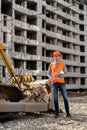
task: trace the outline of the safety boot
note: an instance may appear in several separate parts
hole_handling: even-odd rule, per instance
[[[68,114],[67,112],[66,117],[71,118],[71,114],[69,112]]]
[[[59,116],[59,112],[55,112],[55,118],[58,118]]]

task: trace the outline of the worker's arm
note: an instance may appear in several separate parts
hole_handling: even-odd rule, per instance
[[[50,64],[47,71],[47,75],[50,80],[52,79],[51,75],[51,71]]]

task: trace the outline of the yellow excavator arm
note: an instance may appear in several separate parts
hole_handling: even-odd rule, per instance
[[[3,60],[7,67],[10,74],[13,75],[14,75],[15,72],[14,69],[11,64],[4,50],[4,47],[2,43],[0,43],[0,54]]]
[[[14,69],[9,60],[4,50],[4,47],[2,43],[0,43],[0,54],[9,72],[12,76],[12,78],[13,76],[15,80],[19,87],[20,89],[20,85],[16,78],[14,74],[15,73]]]
[[[15,72],[13,66],[11,64],[9,59],[6,54],[4,50],[4,47],[2,43],[0,43],[0,54],[8,70],[11,75],[12,75],[13,79],[15,79],[15,81],[19,87],[20,89],[20,83],[17,78],[16,76],[15,78]],[[27,76],[23,77],[25,76],[22,77],[24,81],[26,77],[28,80],[29,78],[29,82],[35,81],[33,80],[35,79],[31,76],[29,76],[25,77]]]

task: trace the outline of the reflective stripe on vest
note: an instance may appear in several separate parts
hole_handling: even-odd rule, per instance
[[[64,70],[64,62],[60,62],[58,65],[58,66],[57,68],[54,62],[53,61],[50,65],[51,69],[51,75],[53,80],[54,78],[53,83],[59,82],[57,83],[65,83],[65,82],[64,78],[60,77],[57,75],[55,74],[57,74],[61,71],[59,70]]]

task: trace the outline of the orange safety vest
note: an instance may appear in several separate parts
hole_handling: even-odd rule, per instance
[[[54,62],[53,61],[50,65],[51,69],[51,76],[53,80],[53,83],[57,83],[55,82],[60,83],[65,83],[65,82],[64,78],[60,77],[58,75],[54,75],[57,74],[61,71],[59,70],[64,70],[64,62],[60,62],[58,65],[58,66],[57,68]]]

